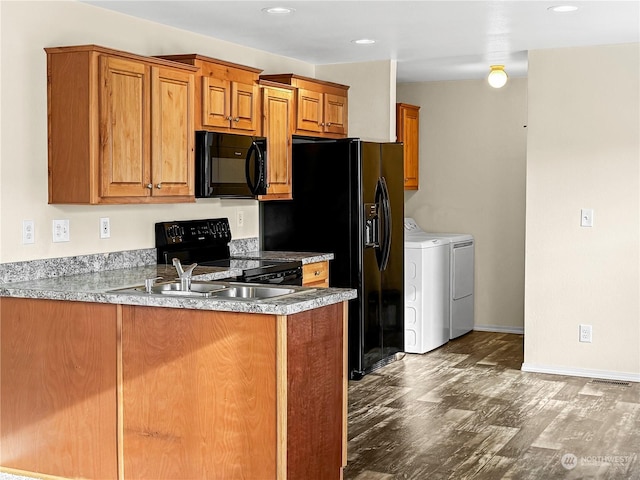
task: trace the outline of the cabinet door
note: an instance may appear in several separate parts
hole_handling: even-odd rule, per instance
[[[417,190],[419,185],[419,111],[420,107],[400,104],[397,107],[397,140],[404,143],[404,186],[405,190]]]
[[[0,368],[0,432],[1,436],[0,463],[3,467],[32,473],[34,477],[61,478],[117,479],[116,384],[116,305],[105,304],[37,299],[2,298],[0,302],[1,357]]]
[[[346,136],[348,126],[347,123],[348,119],[347,106],[347,97],[326,93],[324,95],[324,132],[338,134]]]
[[[101,184],[100,197],[130,196],[130,197],[150,196],[149,184],[151,179],[149,142],[150,108],[150,71],[146,64],[130,60],[103,55],[99,57],[100,94],[99,115]]]
[[[231,82],[231,118],[231,128],[248,132],[255,134],[257,130],[258,118],[258,87],[254,85],[245,84],[237,82]]]
[[[123,306],[122,335],[123,456],[124,479],[179,479],[206,480],[239,478],[250,479],[276,479],[276,336],[275,317],[266,315],[152,307]]]
[[[222,128],[229,128],[231,116],[231,84],[229,81],[205,76],[202,79],[202,126]]]
[[[321,133],[323,132],[322,120],[323,118],[323,94],[318,92],[299,88],[297,96],[297,123],[296,130]]]
[[[292,174],[291,170],[292,160],[291,134],[293,122],[293,91],[274,88],[263,88],[263,135],[267,137],[267,157],[268,161],[267,172],[267,191],[268,195],[259,199],[264,200],[269,199],[269,195],[276,195],[278,199],[285,198],[291,198],[292,190]]]
[[[194,81],[192,74],[167,68],[156,67],[152,68],[152,162],[153,196],[194,195],[194,129],[193,125]]]

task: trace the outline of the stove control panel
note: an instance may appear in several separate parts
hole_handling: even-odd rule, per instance
[[[155,224],[156,239],[156,247],[160,247],[170,245],[181,245],[185,247],[192,246],[204,246],[227,245],[232,239],[228,218],[218,218],[216,219],[209,219],[165,222],[160,222]]]

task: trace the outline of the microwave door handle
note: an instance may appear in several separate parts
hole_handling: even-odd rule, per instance
[[[258,195],[265,175],[264,168],[265,170],[264,163],[260,150],[256,144],[253,141],[247,155],[245,165],[245,175],[247,184],[252,194]],[[254,168],[255,184],[251,176],[251,169],[250,167],[252,155],[255,155],[255,170]]]
[[[245,161],[245,171],[246,181],[249,188],[252,194],[255,194],[257,188],[257,184],[254,184],[251,177],[251,173],[250,169],[251,159],[252,153],[255,148],[254,144],[252,144],[247,154]]]

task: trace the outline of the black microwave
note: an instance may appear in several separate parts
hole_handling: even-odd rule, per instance
[[[253,136],[201,131],[196,131],[195,146],[195,198],[233,197],[238,198],[254,198],[259,195],[266,195],[267,173],[267,143],[266,138]]]

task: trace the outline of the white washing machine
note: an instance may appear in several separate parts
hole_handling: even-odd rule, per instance
[[[426,232],[424,238],[449,240],[450,250],[449,282],[450,286],[449,312],[450,318],[450,338],[454,339],[473,330],[474,324],[474,238],[471,234],[453,233],[434,233]]]
[[[410,353],[426,353],[448,342],[450,338],[449,300],[450,294],[449,272],[450,250],[448,239],[426,238],[425,232],[420,229],[413,219],[405,219],[405,283],[405,352]]]

